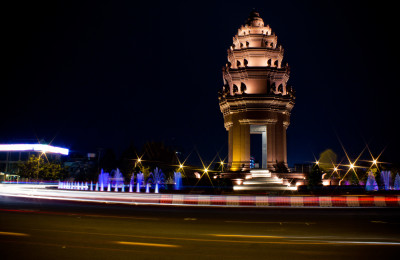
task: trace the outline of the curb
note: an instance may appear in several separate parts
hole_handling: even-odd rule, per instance
[[[304,196],[298,196],[294,197],[286,196],[237,196],[205,195],[185,195],[164,194],[160,195],[153,195],[152,197],[130,198],[129,201],[133,203],[145,203],[175,205],[189,205],[208,206],[243,207],[400,207],[400,196],[312,196],[308,197]]]

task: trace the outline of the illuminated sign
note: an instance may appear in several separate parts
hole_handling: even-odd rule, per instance
[[[25,151],[33,151],[47,153],[54,153],[58,154],[67,155],[69,154],[69,149],[58,147],[48,145],[40,144],[4,144],[0,145],[0,151],[20,151],[18,152]]]

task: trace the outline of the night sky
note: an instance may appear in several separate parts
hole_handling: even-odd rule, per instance
[[[218,103],[217,92],[223,87],[221,68],[227,61],[227,49],[232,43],[232,38],[254,7],[278,37],[278,41],[285,50],[285,59],[291,67],[290,83],[296,89],[296,101],[288,131],[288,165],[311,161],[327,148],[333,149],[341,160],[343,156],[340,139],[352,158],[356,157],[368,143],[375,157],[386,147],[381,160],[399,163],[399,130],[398,80],[398,33],[396,8],[388,1],[359,2],[335,1],[241,1],[115,1],[12,1],[1,8],[2,39],[1,108],[0,143],[17,143],[26,140],[43,139],[79,152],[97,152],[99,148],[113,148],[118,155],[132,142],[139,148],[147,141],[163,141],[168,145],[173,145],[186,154],[196,147],[200,154],[209,161],[222,146],[222,156],[226,155],[227,137]],[[257,157],[259,151],[251,151]]]

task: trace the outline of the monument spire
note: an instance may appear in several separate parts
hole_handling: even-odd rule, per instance
[[[247,25],[252,26],[263,26],[264,24],[263,20],[260,16],[258,12],[257,12],[254,7],[253,9],[250,13],[248,18],[246,22]],[[259,22],[261,23],[256,23]]]

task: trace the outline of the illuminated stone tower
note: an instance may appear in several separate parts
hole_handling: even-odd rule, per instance
[[[268,25],[264,26],[264,22],[257,11],[252,11],[245,25],[240,27],[237,34],[233,38],[233,44],[228,50],[228,61],[223,70],[223,90],[219,92],[219,99],[220,109],[223,114],[225,127],[228,132],[228,170],[233,171],[246,171],[250,169],[250,134],[262,134],[262,168],[275,171],[277,163],[287,166],[286,130],[290,122],[290,114],[294,104],[294,89],[287,84],[290,72],[288,64],[283,64],[284,50],[277,42],[277,37]]]

